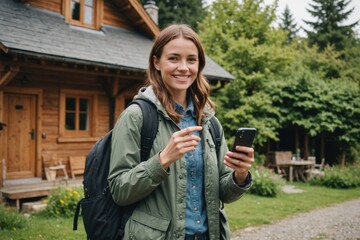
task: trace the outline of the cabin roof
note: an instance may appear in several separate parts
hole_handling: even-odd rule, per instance
[[[93,30],[74,26],[66,23],[63,15],[53,12],[36,8],[11,0],[0,0],[0,51],[35,56],[63,61],[84,63],[91,65],[98,65],[113,68],[144,72],[147,67],[148,55],[152,46],[153,41],[145,31],[142,32],[104,25],[100,30]],[[234,79],[232,75],[208,57],[204,73],[210,80],[224,80],[226,81]]]

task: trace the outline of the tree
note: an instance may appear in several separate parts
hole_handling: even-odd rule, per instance
[[[280,30],[273,29],[272,25],[276,17],[275,13],[277,4],[267,6],[263,0],[244,0],[241,4],[236,0],[218,0],[209,7],[207,17],[199,25],[199,33],[206,50],[207,54],[235,76],[237,79],[227,85],[216,95],[217,115],[222,122],[227,138],[231,144],[233,134],[239,126],[254,126],[258,127],[257,146],[264,146],[268,139],[277,140],[277,130],[281,125],[279,108],[272,105],[271,96],[264,92],[270,75],[275,74],[281,74],[291,64],[293,55],[289,47],[284,47],[283,43],[286,38],[286,33]]]
[[[299,30],[299,28],[297,26],[288,6],[287,4],[282,15],[282,17],[280,17],[281,22],[279,25],[280,29],[281,29],[287,32],[287,38],[286,43],[290,43],[297,35],[297,33]]]
[[[306,10],[317,20],[313,22],[305,20],[305,23],[310,26],[313,30],[305,30],[308,36],[310,46],[315,44],[319,47],[319,51],[325,49],[327,45],[334,45],[336,50],[344,50],[346,47],[351,45],[356,37],[353,29],[359,22],[359,20],[353,23],[346,25],[342,23],[349,18],[350,14],[354,11],[354,7],[349,10],[346,10],[351,0],[313,0],[313,3],[308,4],[311,6]]]
[[[160,28],[163,28],[173,23],[184,23],[189,25],[196,30],[197,28],[197,23],[203,19],[205,15],[205,9],[204,11],[202,0],[156,0],[156,3],[159,9],[159,13],[158,18]],[[149,1],[147,0],[141,0],[141,3],[144,5]]]

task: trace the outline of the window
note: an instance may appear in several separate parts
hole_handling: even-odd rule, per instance
[[[66,138],[69,137],[92,137],[95,130],[95,118],[96,114],[97,96],[95,92],[89,91],[66,90],[62,89],[60,93],[60,128],[59,126],[60,133],[60,137]]]
[[[85,27],[98,29],[99,27],[99,19],[101,8],[100,4],[104,1],[94,0],[65,0],[65,5],[66,3],[64,14],[66,18],[71,24],[79,26],[83,26]]]
[[[66,98],[65,111],[65,127],[66,131],[77,131],[75,132],[84,131],[89,131],[89,115],[90,111],[89,110],[90,100],[89,98],[73,96],[67,96]]]

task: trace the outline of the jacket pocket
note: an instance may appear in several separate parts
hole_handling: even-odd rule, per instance
[[[143,240],[156,239],[160,240],[166,238],[166,234],[170,223],[170,219],[166,219],[153,216],[148,213],[137,210],[135,210],[132,215],[129,222],[128,221],[129,227],[129,236],[128,234],[129,239]],[[127,235],[126,230],[124,235]]]

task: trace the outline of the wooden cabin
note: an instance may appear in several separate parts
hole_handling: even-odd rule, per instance
[[[97,140],[112,128],[117,118],[145,80],[148,55],[155,37],[160,31],[156,23],[156,15],[150,15],[142,5],[136,0],[0,0],[0,124],[0,187],[13,180],[20,179],[45,179],[44,164],[45,155],[56,156],[55,160],[66,167],[67,174],[71,176],[69,161],[69,156],[86,156],[89,150]],[[210,82],[227,81],[233,80],[233,76],[207,57],[207,64],[204,72]],[[156,6],[150,6],[156,14]]]

